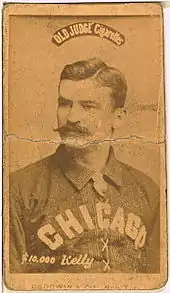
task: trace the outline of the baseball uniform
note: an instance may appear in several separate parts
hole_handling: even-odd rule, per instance
[[[64,145],[60,145],[55,154],[28,166],[10,175],[10,272],[43,273],[72,273],[76,272],[89,273],[99,272],[104,273],[130,272],[143,273],[159,273],[160,230],[159,225],[160,218],[159,213],[159,188],[153,181],[141,172],[117,160],[111,146],[105,168],[100,174],[77,163],[66,153]]]

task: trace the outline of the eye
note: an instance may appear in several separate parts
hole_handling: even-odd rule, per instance
[[[58,105],[61,106],[71,106],[72,104],[73,103],[69,100],[62,97],[59,97],[58,101]]]
[[[82,105],[84,109],[89,109],[94,107],[91,105]]]
[[[84,109],[93,109],[97,108],[96,104],[88,102],[87,103],[83,103],[81,104]]]

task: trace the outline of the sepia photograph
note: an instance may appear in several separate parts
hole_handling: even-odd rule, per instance
[[[4,6],[4,141],[4,254],[4,274],[7,288],[15,290],[97,289],[147,289],[160,288],[165,284],[167,277],[166,194],[164,88],[163,44],[163,28],[162,9],[159,4],[143,3],[134,3],[129,5],[117,4],[11,4]]]

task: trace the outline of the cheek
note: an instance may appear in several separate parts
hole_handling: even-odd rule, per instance
[[[95,127],[97,131],[102,130],[107,132],[110,128],[111,130],[112,122],[112,115],[109,114],[104,111],[100,111],[98,114],[97,112],[95,116],[94,114],[93,117],[92,121],[93,127]]]
[[[105,121],[105,115],[102,110],[97,109],[93,109],[89,111],[88,112],[88,113],[86,117],[86,125],[88,125],[92,129],[94,130],[99,128],[103,122],[104,119]]]

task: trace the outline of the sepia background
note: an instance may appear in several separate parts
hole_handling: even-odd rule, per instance
[[[163,108],[162,85],[162,58],[160,42],[161,36],[160,18],[155,16],[137,16],[101,17],[33,16],[10,16],[9,37],[9,85],[8,98],[9,108],[8,115],[9,119],[7,132],[10,150],[9,163],[11,172],[21,168],[46,156],[53,153],[59,145],[59,139],[53,131],[52,127],[56,117],[57,95],[57,89],[61,71],[66,64],[80,60],[95,57],[99,57],[110,66],[120,69],[126,77],[128,85],[128,91],[126,105],[128,112],[126,123],[122,128],[116,131],[116,138],[113,142],[117,158],[126,163],[144,172],[159,184],[160,172],[160,146],[164,139],[163,134]],[[52,35],[59,29],[63,27],[79,21],[92,21],[108,25],[117,30],[125,36],[125,44],[119,47],[107,40],[93,36],[75,38],[58,47],[51,42]]]

